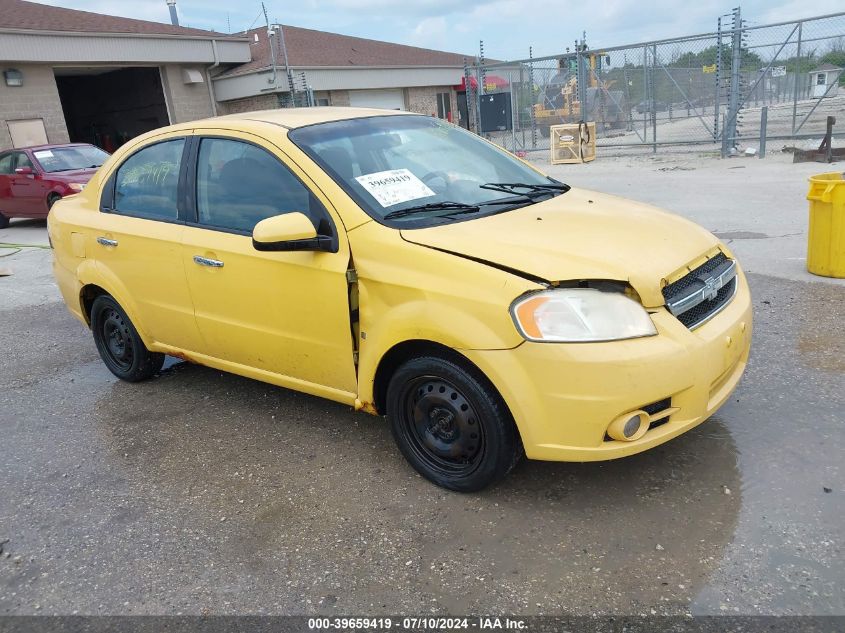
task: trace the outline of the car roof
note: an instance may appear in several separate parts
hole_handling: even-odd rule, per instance
[[[406,115],[423,116],[404,111],[369,108],[345,107],[323,107],[293,108],[285,108],[232,114],[204,120],[204,123],[221,120],[230,122],[239,121],[248,122],[259,121],[278,125],[291,129],[319,123],[376,116]]]

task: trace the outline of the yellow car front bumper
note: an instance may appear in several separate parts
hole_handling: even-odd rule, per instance
[[[745,276],[739,273],[737,293],[728,306],[708,322],[690,331],[664,308],[651,315],[659,334],[652,337],[610,342],[574,344],[525,343],[512,350],[463,351],[490,379],[505,399],[519,428],[527,456],[533,459],[560,461],[594,461],[618,458],[644,451],[679,435],[706,420],[724,403],[736,387],[748,361],[752,329],[751,299]],[[670,414],[635,441],[610,440],[606,435],[609,424],[619,416],[671,398]]]

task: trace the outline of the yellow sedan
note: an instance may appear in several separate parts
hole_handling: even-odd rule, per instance
[[[751,303],[746,280],[730,251],[707,231],[683,219],[648,206],[563,184],[475,135],[437,119],[410,114],[348,108],[308,108],[246,113],[167,127],[134,139],[112,155],[81,193],[56,203],[48,222],[57,281],[69,310],[90,328],[104,364],[119,378],[135,382],[156,375],[168,355],[341,402],[372,414],[386,415],[399,449],[417,471],[437,484],[458,491],[476,491],[506,476],[523,454],[534,460],[589,461],[623,457],[654,447],[702,423],[730,396],[746,367],[751,339]]]

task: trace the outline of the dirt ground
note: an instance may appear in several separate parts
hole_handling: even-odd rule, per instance
[[[193,365],[173,362],[157,378],[137,385],[117,382],[98,358],[89,332],[68,314],[51,279],[49,249],[0,249],[0,265],[14,274],[0,279],[0,483],[0,614],[426,614],[430,613],[611,614],[845,614],[843,540],[845,527],[842,462],[845,359],[845,282],[814,277],[804,270],[807,224],[806,177],[845,166],[793,165],[784,157],[720,160],[687,154],[669,157],[597,160],[589,164],[548,168],[551,174],[569,183],[657,204],[695,220],[727,241],[749,273],[755,312],[755,337],[748,372],[731,400],[706,424],[648,453],[613,462],[582,464],[523,462],[505,482],[476,496],[448,493],[419,478],[397,453],[384,421],[330,402]],[[44,222],[16,221],[0,232],[2,243],[46,245]]]

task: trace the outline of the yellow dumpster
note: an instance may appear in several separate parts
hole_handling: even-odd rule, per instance
[[[809,225],[807,263],[807,270],[814,274],[828,277],[845,278],[845,180],[842,173],[833,172],[816,175],[809,178],[810,186],[807,196],[809,203]]]

